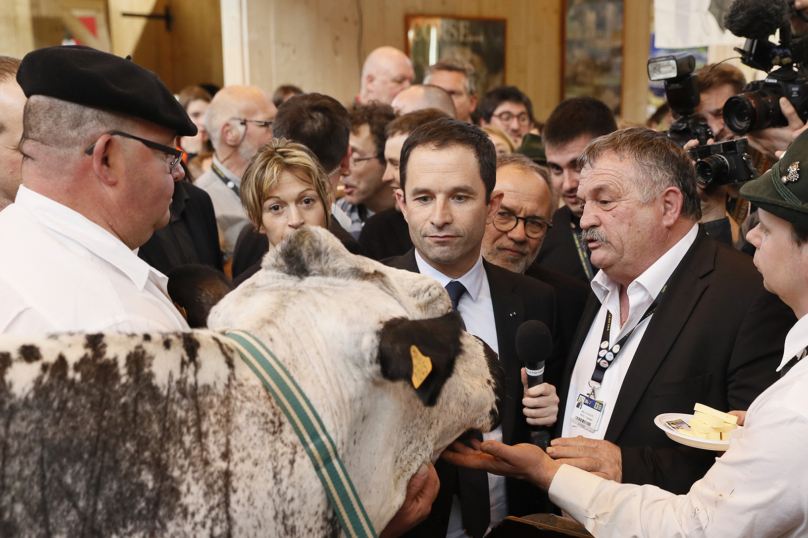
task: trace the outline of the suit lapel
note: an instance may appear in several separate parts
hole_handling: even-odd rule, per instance
[[[484,266],[489,284],[495,321],[500,361],[506,372],[520,371],[521,366],[515,347],[516,332],[525,319],[525,307],[523,298],[513,290],[515,286],[505,270],[483,261]],[[503,441],[508,445],[512,438],[516,413],[506,411],[503,416],[502,428],[503,432]],[[510,404],[521,406],[521,392],[516,393],[512,391],[506,396],[514,402]],[[517,384],[521,387],[521,381]]]
[[[616,442],[626,425],[630,417],[680,333],[708,285],[702,278],[714,268],[716,245],[706,237],[703,231],[699,229],[699,235],[669,280],[669,289],[650,321],[636,352],[621,387],[605,437],[609,442]]]

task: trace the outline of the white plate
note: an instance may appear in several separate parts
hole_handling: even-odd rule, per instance
[[[701,439],[681,434],[667,426],[666,422],[679,419],[687,423],[693,418],[693,414],[670,413],[666,413],[657,416],[654,420],[655,425],[665,432],[669,438],[678,443],[688,446],[700,449],[718,451],[722,452],[728,450],[730,445],[730,440],[725,441]]]

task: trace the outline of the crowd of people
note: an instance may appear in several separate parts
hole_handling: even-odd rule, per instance
[[[514,86],[501,86],[479,96],[473,66],[451,57],[428,68],[423,84],[415,84],[412,64],[403,52],[388,46],[367,56],[356,98],[346,105],[329,96],[284,84],[271,97],[255,86],[187,87],[176,98],[156,76],[131,61],[79,46],[39,49],[19,60],[0,58],[0,333],[185,331],[206,325],[207,313],[224,295],[260,271],[263,256],[302,226],[328,228],[351,253],[432,277],[444,287],[466,327],[496,352],[505,371],[507,395],[498,429],[474,433],[412,478],[404,505],[382,536],[481,538],[504,518],[561,509],[599,536],[800,536],[808,532],[808,493],[801,485],[806,473],[799,451],[808,433],[806,335],[808,294],[808,179],[800,180],[799,160],[808,159],[808,135],[784,103],[789,125],[749,136],[762,176],[744,185],[701,186],[689,153],[663,133],[641,126],[624,127],[605,104],[589,96],[564,99],[543,123],[536,119],[530,98]],[[737,414],[746,428],[725,455],[679,446],[653,424],[657,414],[692,411],[695,402]],[[739,69],[722,64],[699,69],[700,113],[719,142],[733,138],[720,116],[724,102],[746,84]],[[516,348],[516,331],[529,319],[544,322],[554,338],[542,384],[529,388]],[[551,430],[554,438],[546,453],[527,442],[536,427]],[[581,401],[600,404],[582,410]]]

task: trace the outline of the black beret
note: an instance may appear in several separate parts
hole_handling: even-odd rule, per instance
[[[179,136],[192,136],[197,134],[197,129],[183,108],[157,75],[128,60],[84,46],[56,46],[36,50],[27,54],[23,59],[17,73],[17,80],[27,98],[33,95],[43,95],[86,106],[127,114],[175,131]]]

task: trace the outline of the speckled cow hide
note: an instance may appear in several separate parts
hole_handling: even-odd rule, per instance
[[[194,331],[186,334],[104,335],[64,335],[36,338],[0,337],[0,536],[31,537],[137,536],[150,537],[246,536],[337,537],[340,526],[304,449],[280,409],[224,337],[214,331]],[[497,398],[501,396],[502,374],[483,343],[463,332],[443,329],[451,304],[440,285],[425,276],[398,271],[350,254],[325,230],[302,228],[265,257],[263,270],[216,305],[208,320],[209,328],[236,328],[256,334],[286,366],[313,403],[334,440],[375,527],[381,530],[402,504],[407,481],[422,462],[433,460],[451,441],[468,428],[490,429],[496,420]],[[407,378],[412,366],[400,352],[414,343],[437,357],[432,377],[417,392]]]

